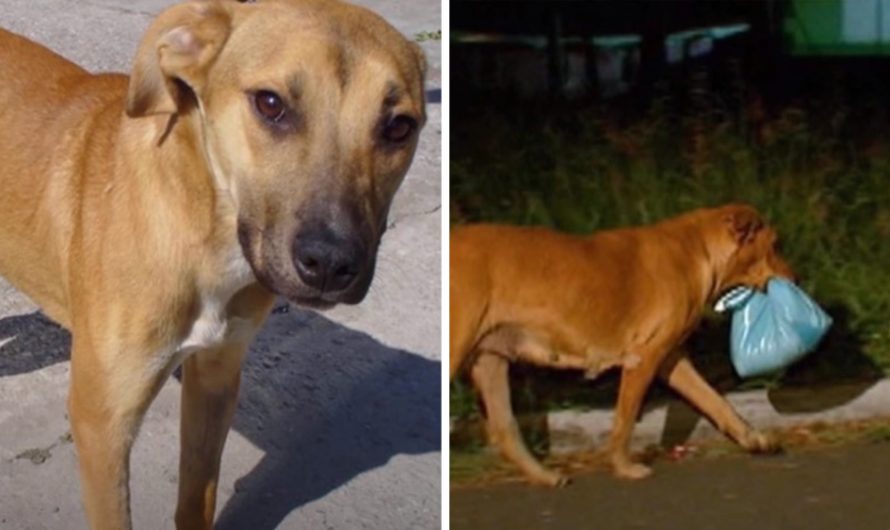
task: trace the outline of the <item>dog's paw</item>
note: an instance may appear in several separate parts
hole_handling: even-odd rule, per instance
[[[549,485],[550,487],[557,488],[562,488],[568,486],[571,482],[571,478],[567,476],[560,474],[553,474],[555,475]]]
[[[543,486],[558,488],[566,486],[570,483],[570,478],[559,473],[553,472],[548,470],[529,477],[532,483]]]
[[[781,444],[777,437],[768,433],[752,430],[747,433],[742,445],[746,450],[752,453],[776,453],[782,450]]]
[[[650,467],[640,463],[613,463],[613,471],[615,476],[623,479],[636,480],[646,478],[652,474],[652,470]]]

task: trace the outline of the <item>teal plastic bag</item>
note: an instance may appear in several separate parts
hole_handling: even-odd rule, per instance
[[[771,278],[768,283],[766,294],[747,287],[740,287],[732,290],[721,298],[714,307],[718,312],[732,311],[732,323],[730,341],[731,361],[737,373],[744,378],[770,373],[794,363],[816,347],[832,324],[832,319],[805,293],[789,281],[779,278]]]

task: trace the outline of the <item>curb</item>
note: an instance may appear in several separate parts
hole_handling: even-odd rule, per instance
[[[748,391],[728,394],[724,396],[744,419],[758,429],[784,428],[802,424],[831,423],[890,417],[890,378],[876,381],[838,385],[827,387]],[[630,447],[639,450],[651,445],[671,446],[722,436],[713,425],[683,401],[675,398],[664,401],[646,409],[635,426]],[[611,430],[614,410],[600,410],[587,411],[567,410],[548,413],[546,419],[551,454],[562,454],[592,450],[603,446]]]
[[[744,420],[758,429],[776,429],[816,423],[834,423],[885,418],[890,418],[890,378],[825,386],[783,388],[771,390],[764,389],[729,393],[724,396]],[[711,423],[680,398],[668,398],[644,404],[644,410],[635,426],[631,441],[631,449],[638,451],[653,445],[667,447],[697,442],[722,436]],[[550,453],[556,455],[589,451],[604,447],[612,428],[614,408],[579,410],[563,410],[537,415],[517,416],[522,431],[533,430],[546,433]],[[461,422],[452,417],[450,430],[453,438],[484,440],[484,427],[481,421]]]

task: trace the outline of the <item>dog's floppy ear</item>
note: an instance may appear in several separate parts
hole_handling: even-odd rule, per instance
[[[421,75],[421,79],[425,79],[428,65],[425,54],[423,50],[420,45],[415,42],[411,41],[409,43],[416,60]]]
[[[425,103],[426,99],[425,86],[425,82],[428,66],[426,56],[420,45],[413,41],[409,41],[409,45],[417,67],[418,68],[420,83],[420,92],[423,103],[422,109],[425,117]]]
[[[748,205],[741,204],[739,205],[731,205],[724,207],[725,213],[723,217],[723,221],[727,227],[732,238],[740,245],[753,241],[757,233],[764,225],[763,221],[757,210]]]
[[[126,107],[127,114],[132,117],[138,117],[155,114],[174,114],[180,109],[185,97],[183,84],[198,94],[203,87],[207,69],[215,59],[229,35],[231,24],[230,16],[220,2],[186,2],[172,7],[162,12],[149,28],[138,49],[130,79]]]

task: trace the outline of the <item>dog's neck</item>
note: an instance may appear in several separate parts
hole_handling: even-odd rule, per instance
[[[236,210],[229,196],[220,193],[206,151],[200,115],[196,108],[182,114],[150,116],[136,119],[122,116],[121,138],[128,148],[137,149],[147,154],[145,162],[156,166],[151,178],[139,178],[139,168],[131,168],[130,174],[138,176],[130,183],[143,201],[146,196],[158,198],[157,221],[162,222],[166,213],[188,212],[187,217],[193,221],[193,226],[181,228],[194,232],[196,237],[204,238],[213,237],[218,225],[222,223],[231,225],[233,238]]]
[[[200,112],[195,108],[187,112],[173,116],[161,115],[134,119],[123,116],[120,137],[127,147],[147,153],[147,158],[142,161],[155,167],[142,178],[138,167],[130,168],[128,181],[124,186],[129,192],[131,200],[153,200],[151,207],[141,209],[152,217],[146,221],[158,229],[152,233],[177,232],[176,240],[195,245],[207,245],[220,250],[219,259],[225,262],[224,267],[238,269],[233,272],[239,285],[255,279],[241,252],[237,237],[237,210],[231,195],[219,187],[219,179],[215,177],[211,162],[206,152]],[[189,219],[188,226],[183,226],[182,219]],[[235,261],[245,263],[236,266]]]
[[[707,266],[705,272],[706,281],[705,298],[705,304],[713,305],[719,296],[729,288],[733,286],[733,279],[728,276],[730,262],[737,249],[733,246],[729,247],[717,243],[708,235],[713,233],[705,228],[699,241],[707,258]]]
[[[721,247],[717,242],[713,224],[701,218],[707,212],[696,211],[660,222],[658,227],[673,234],[684,242],[684,250],[700,258],[689,262],[699,264],[698,270],[690,271],[690,279],[695,281],[702,305],[712,305],[722,291],[729,287],[726,276],[727,266],[731,257],[731,251]]]

